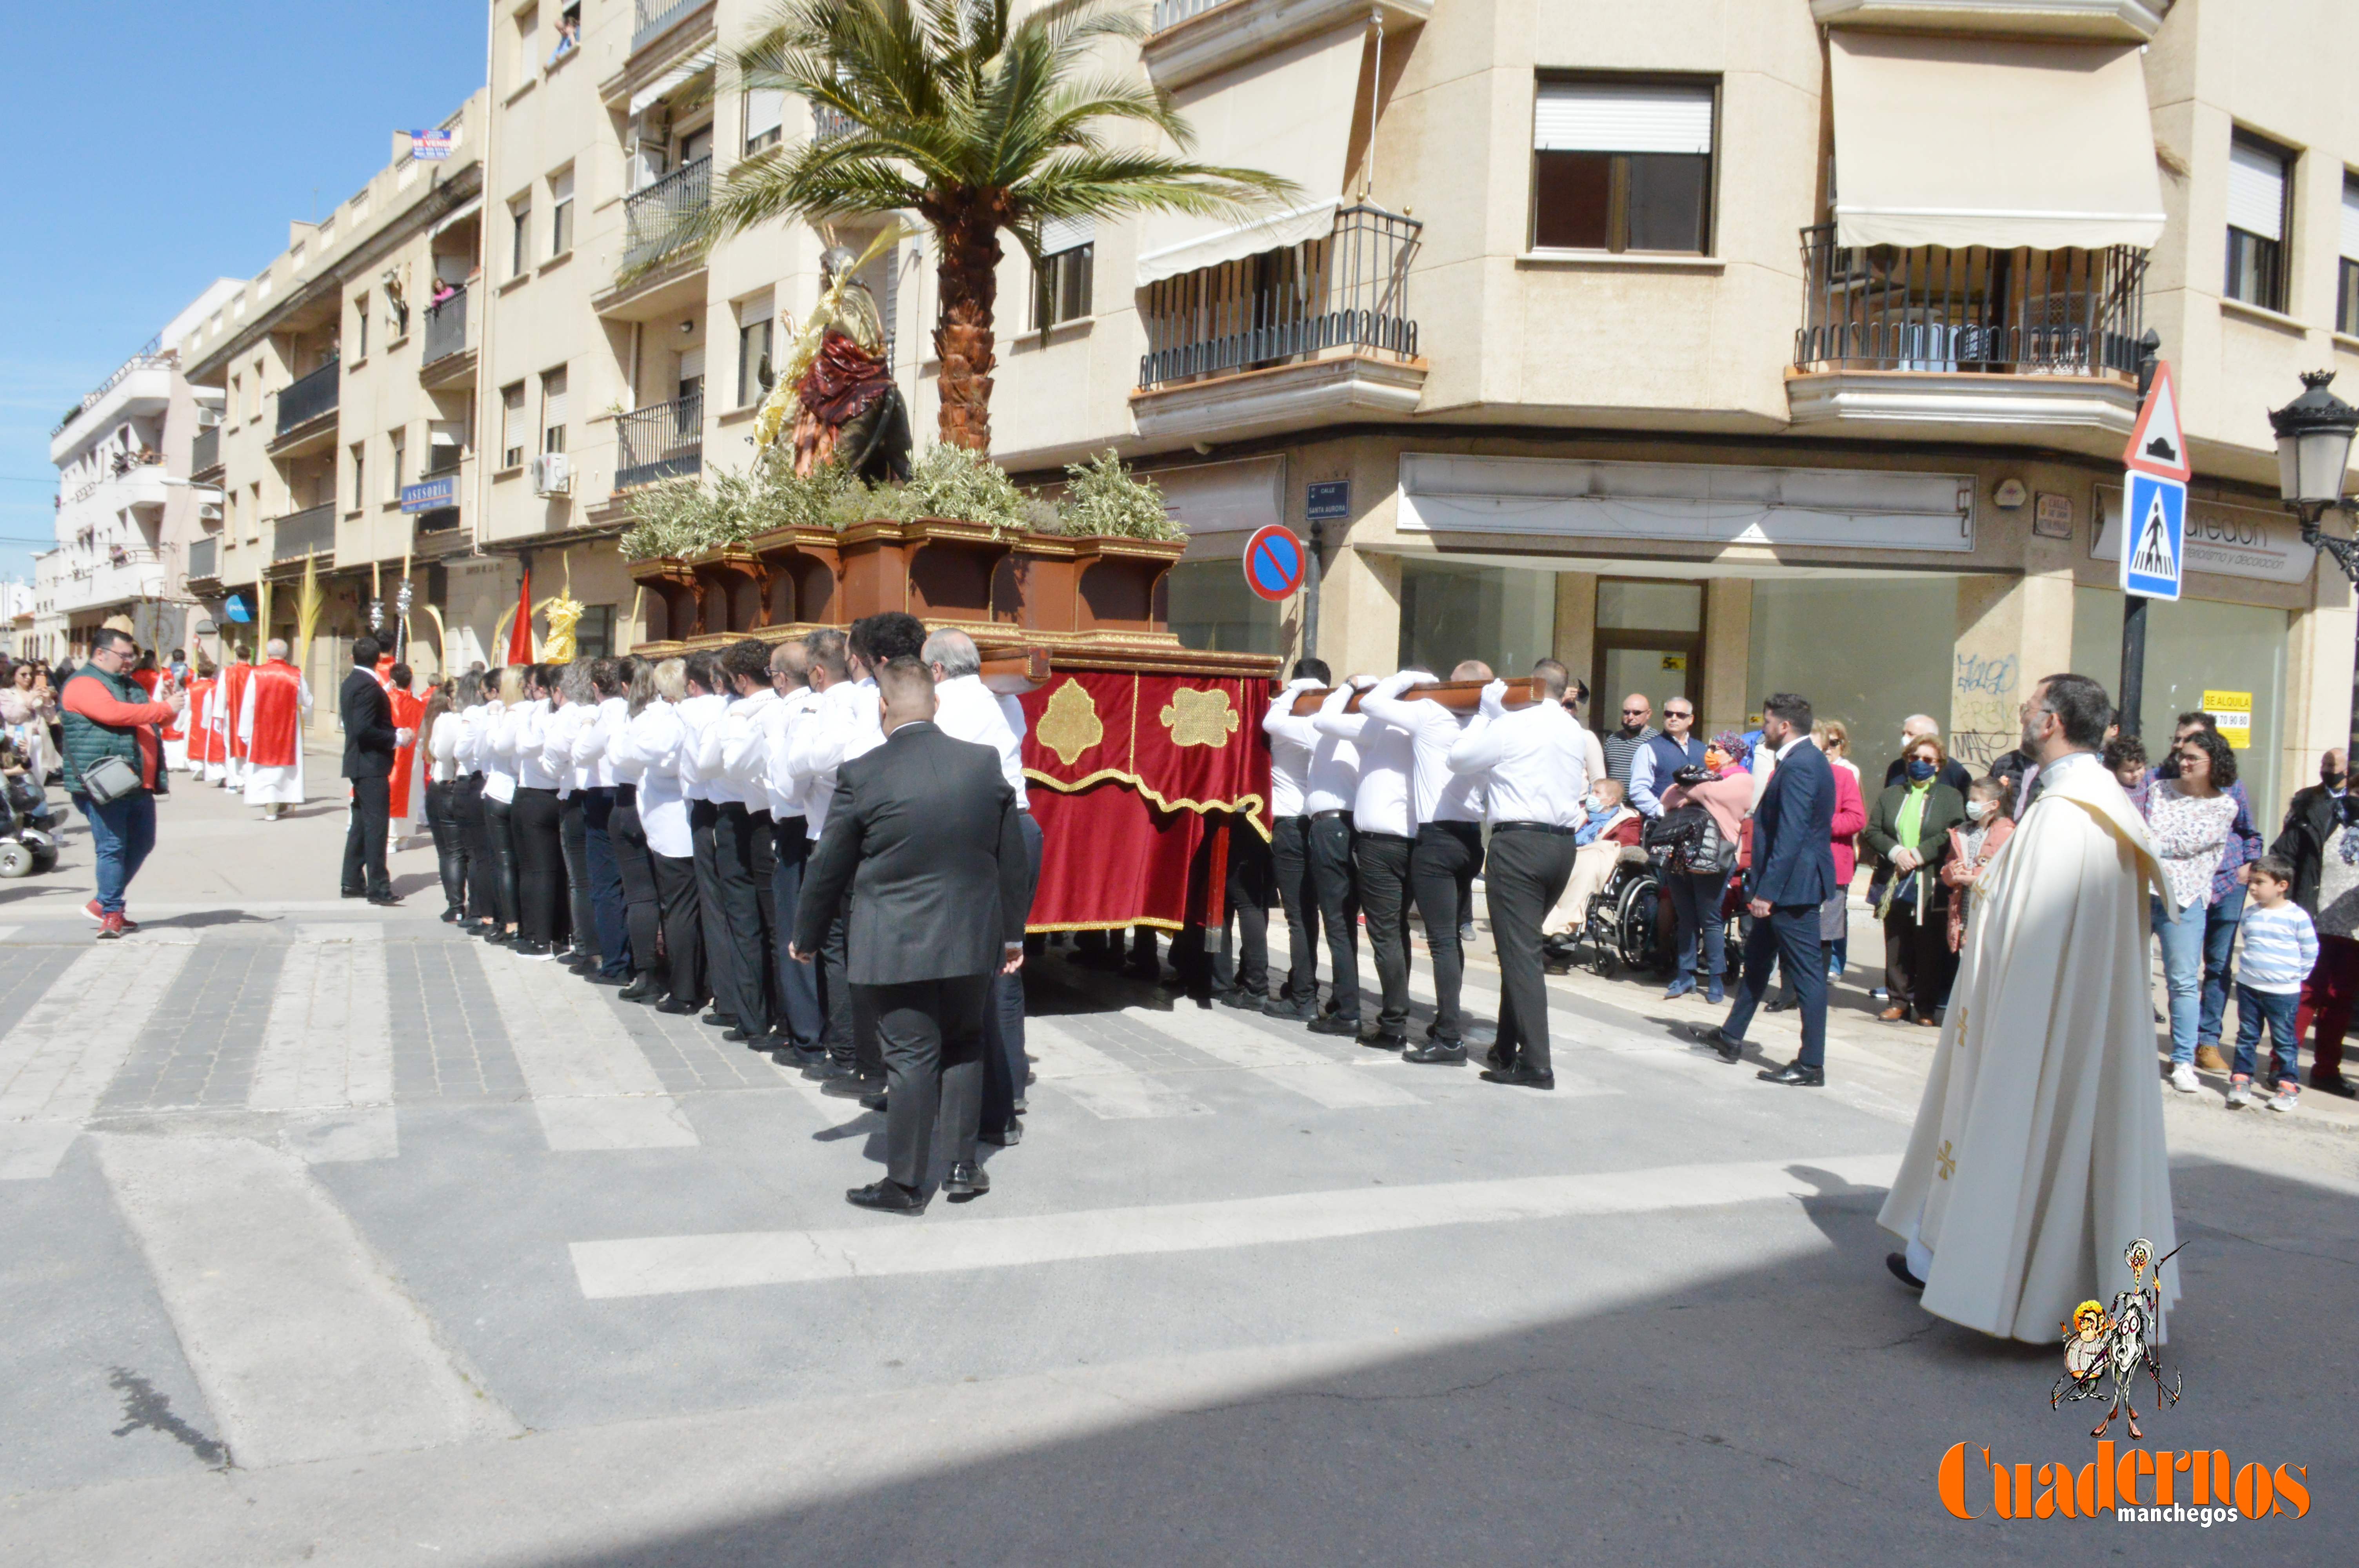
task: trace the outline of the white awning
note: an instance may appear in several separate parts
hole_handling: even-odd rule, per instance
[[[1838,245],[2056,247],[2152,246],[2165,221],[2141,59],[2136,46],[1836,31],[1830,34],[1836,154],[1834,213]]]
[[[429,230],[429,237],[473,217],[481,209],[482,198],[479,192],[435,221]]]
[[[629,102],[628,115],[634,119],[695,76],[713,67],[716,60],[716,51],[707,49],[669,70],[633,94]]]
[[[1299,204],[1286,212],[1256,214],[1252,219],[1154,214],[1142,223],[1138,285],[1329,233],[1346,175],[1363,71],[1365,27],[1355,24],[1288,46],[1251,63],[1180,91],[1175,104],[1198,137],[1188,157],[1206,164],[1261,170],[1291,180],[1300,188]]]

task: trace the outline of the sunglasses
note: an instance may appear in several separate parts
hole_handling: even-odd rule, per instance
[[[1625,708],[1622,710],[1623,717],[1644,717],[1649,710],[1645,708]]]
[[[1665,709],[1665,718],[1690,719],[1693,717],[1691,710]]]

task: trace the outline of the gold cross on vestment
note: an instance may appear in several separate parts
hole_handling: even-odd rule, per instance
[[[1958,1162],[1952,1152],[1952,1142],[1945,1139],[1935,1154],[1939,1178],[1947,1181],[1953,1175]]]

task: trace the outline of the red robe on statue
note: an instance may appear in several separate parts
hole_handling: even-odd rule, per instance
[[[254,670],[252,700],[255,708],[249,759],[254,766],[263,768],[293,766],[297,761],[300,743],[300,677],[292,664],[274,659]]]
[[[247,749],[240,735],[239,722],[245,691],[254,673],[254,667],[239,662],[226,666],[222,686],[222,710],[225,720],[224,737],[228,760],[244,759]]]
[[[397,749],[390,785],[389,820],[397,823],[408,820],[410,815],[410,799],[417,746],[414,738],[410,744]],[[410,730],[415,735],[426,701],[406,691],[396,689],[388,695],[392,719],[397,729]]]

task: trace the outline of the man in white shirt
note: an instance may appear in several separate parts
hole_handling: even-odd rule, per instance
[[[1481,776],[1491,834],[1486,871],[1486,902],[1501,972],[1502,998],[1496,1040],[1484,1080],[1552,1091],[1554,1085],[1541,936],[1542,922],[1561,895],[1571,872],[1588,776],[1579,725],[1562,705],[1568,672],[1556,659],[1542,659],[1532,668],[1540,700],[1510,713],[1504,707],[1504,681],[1485,687],[1478,711],[1447,757],[1452,772]]]
[[[1360,1008],[1357,965],[1357,940],[1360,916],[1352,813],[1361,766],[1358,748],[1351,739],[1319,727],[1319,719],[1338,715],[1355,690],[1373,682],[1372,676],[1355,676],[1332,687],[1311,720],[1315,736],[1307,778],[1304,810],[1310,820],[1310,875],[1331,960],[1331,991],[1326,1010],[1310,1025],[1315,1030],[1355,1038],[1358,1034]]]
[[[730,946],[725,970],[732,990],[715,1000],[736,1022],[723,1038],[766,1052],[779,1048],[774,1022],[782,1012],[776,964],[777,915],[773,907],[771,817],[763,754],[758,744],[760,712],[780,700],[769,679],[769,644],[749,638],[731,644],[721,653],[722,672],[732,699],[718,720],[704,730],[702,763],[708,788],[715,798],[714,859]]]
[[[1375,1032],[1362,1039],[1372,1047],[1393,1050],[1406,1049],[1409,996],[1409,944],[1408,915],[1410,850],[1416,827],[1411,780],[1415,746],[1410,731],[1368,713],[1364,697],[1358,714],[1323,707],[1313,721],[1319,731],[1356,744],[1361,767],[1351,811],[1359,903],[1364,916],[1381,987],[1381,1001]],[[1371,688],[1393,697],[1408,685],[1432,681],[1428,672],[1408,669]],[[1341,1033],[1340,1012],[1311,1026],[1316,1033]]]
[[[736,994],[728,969],[734,945],[726,930],[727,914],[721,889],[717,856],[719,806],[706,772],[707,733],[717,723],[730,701],[718,657],[708,650],[690,654],[686,659],[687,699],[679,705],[679,715],[686,734],[679,755],[679,776],[689,813],[701,929],[705,957],[705,981],[714,1006],[700,1021],[722,1030],[735,1027],[738,1022],[724,1004]]]
[[[771,830],[769,894],[775,914],[773,959],[778,977],[781,1048],[774,1054],[779,1065],[808,1068],[826,1063],[825,1018],[815,966],[792,961],[787,956],[810,844],[804,783],[796,779],[788,760],[788,740],[796,726],[814,713],[820,697],[808,680],[808,653],[802,642],[788,642],[772,648],[769,657],[770,682],[779,699],[760,708],[757,720],[760,773],[769,806]]]
[[[1028,808],[1028,790],[1020,754],[1025,716],[1016,699],[993,693],[981,680],[981,653],[966,632],[944,627],[929,634],[920,655],[935,678],[935,727],[949,737],[992,748],[1016,798],[1018,828],[1028,857],[1022,917],[1027,919],[1041,865],[1042,834]],[[992,976],[992,1001],[985,1013],[985,1048],[980,1138],[1005,1146],[1021,1141],[1019,1115],[1027,1104],[1026,997],[1020,971]]]
[[[1484,795],[1479,777],[1451,772],[1447,757],[1470,720],[1430,698],[1405,699],[1405,687],[1426,677],[1406,671],[1380,684],[1362,698],[1362,712],[1412,737],[1412,841],[1408,861],[1409,883],[1431,954],[1437,995],[1436,1013],[1422,1046],[1406,1053],[1406,1061],[1451,1065],[1465,1062],[1461,1011],[1463,964],[1459,937],[1472,881],[1482,868]],[[1451,681],[1491,680],[1494,672],[1480,661],[1463,661],[1451,671]]]
[[[643,972],[653,968],[654,953],[639,956],[632,951],[622,861],[614,850],[611,829],[618,784],[607,750],[628,719],[625,665],[620,659],[606,656],[592,663],[592,680],[595,707],[577,729],[571,755],[577,771],[577,792],[583,799],[586,857],[590,874],[592,903],[601,962],[595,979],[628,989],[635,965]]]
[[[1271,748],[1273,833],[1269,849],[1276,888],[1288,925],[1289,949],[1288,973],[1279,997],[1264,1002],[1261,1010],[1269,1015],[1310,1022],[1318,1016],[1317,946],[1321,924],[1317,893],[1310,870],[1310,817],[1307,805],[1311,759],[1320,738],[1308,717],[1295,718],[1292,708],[1301,692],[1327,687],[1332,677],[1325,662],[1309,657],[1296,662],[1292,679],[1275,695],[1262,724]]]

